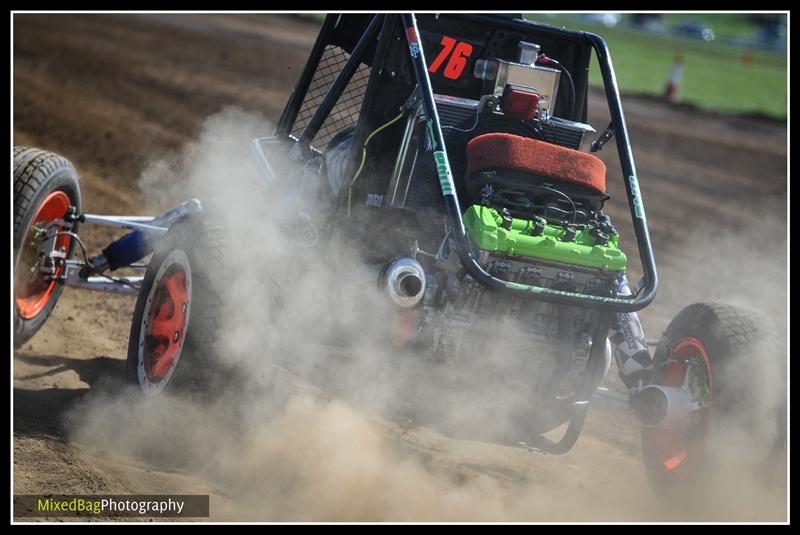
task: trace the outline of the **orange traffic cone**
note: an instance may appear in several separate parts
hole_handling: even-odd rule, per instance
[[[664,97],[673,102],[679,101],[680,86],[682,82],[683,74],[683,57],[682,53],[676,53],[664,91]]]

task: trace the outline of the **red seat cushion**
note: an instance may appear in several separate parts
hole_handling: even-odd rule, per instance
[[[606,192],[606,168],[604,163],[593,155],[533,139],[504,133],[490,133],[474,137],[467,145],[467,166],[466,179],[471,178],[474,174],[485,170],[502,168],[519,170],[550,178],[571,182],[588,187],[600,193]]]

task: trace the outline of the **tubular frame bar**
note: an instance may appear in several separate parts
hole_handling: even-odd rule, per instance
[[[372,41],[378,34],[383,22],[385,15],[374,15],[340,72],[329,88],[323,100],[319,105],[297,141],[297,145],[301,147],[308,146],[331,112],[361,63],[364,55]]]
[[[280,137],[287,137],[291,133],[290,130],[294,124],[302,103],[304,101],[317,67],[325,50],[325,38],[334,26],[337,18],[337,14],[328,14],[324,20],[323,24],[304,68],[291,94],[288,102],[280,118],[275,131],[275,136]]]

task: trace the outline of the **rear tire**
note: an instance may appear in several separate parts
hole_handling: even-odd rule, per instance
[[[14,272],[15,276],[14,293],[14,348],[18,347],[27,341],[42,327],[52,311],[63,290],[63,286],[55,282],[49,283],[34,273],[36,258],[35,248],[31,243],[31,233],[33,225],[65,216],[68,206],[74,206],[80,214],[81,200],[78,176],[74,166],[62,156],[35,148],[14,146],[13,198]],[[69,259],[77,242],[63,235],[56,240],[57,246],[64,246]],[[72,232],[78,233],[78,222],[73,224]]]
[[[680,386],[691,368],[697,386],[693,390],[704,394],[708,407],[693,411],[689,428],[679,431],[650,427],[642,427],[642,445],[644,465],[651,485],[658,496],[681,502],[691,501],[703,493],[714,492],[712,475],[722,468],[729,473],[746,470],[764,472],[768,462],[775,461],[774,454],[785,450],[786,413],[785,408],[785,351],[781,352],[774,327],[763,316],[753,311],[720,303],[698,303],[686,307],[670,323],[654,358],[656,369],[651,383],[664,386]],[[722,437],[737,436],[735,446],[728,441]],[[740,443],[741,437],[753,443],[746,448]],[[688,366],[679,362],[694,361],[699,366]],[[674,364],[665,364],[670,358]]]

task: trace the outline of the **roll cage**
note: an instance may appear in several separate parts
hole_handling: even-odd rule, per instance
[[[568,30],[526,20],[486,15],[456,14],[428,15],[398,14],[356,15],[330,14],[325,18],[320,32],[277,125],[275,136],[292,142],[291,154],[296,160],[323,152],[326,143],[343,127],[356,125],[346,174],[354,172],[365,139],[375,126],[385,122],[417,87],[433,141],[427,155],[435,160],[448,227],[458,258],[471,277],[488,288],[564,305],[588,307],[607,311],[630,312],[642,309],[654,299],[658,284],[658,277],[642,199],[617,83],[608,47],[602,38],[592,33]],[[555,115],[577,121],[586,121],[589,63],[593,51],[599,63],[619,157],[643,274],[630,296],[601,296],[562,291],[503,280],[486,272],[472,255],[465,229],[434,95],[444,89],[451,95],[475,98],[480,82],[470,75],[456,79],[434,72],[428,54],[436,59],[436,45],[444,34],[468,43],[475,52],[463,68],[470,74],[475,59],[490,57],[510,57],[520,40],[539,43],[573,73],[575,101],[570,110],[563,101],[556,104]],[[355,195],[364,195],[372,187],[368,179],[358,185]],[[395,140],[390,138],[382,142],[388,151]]]

